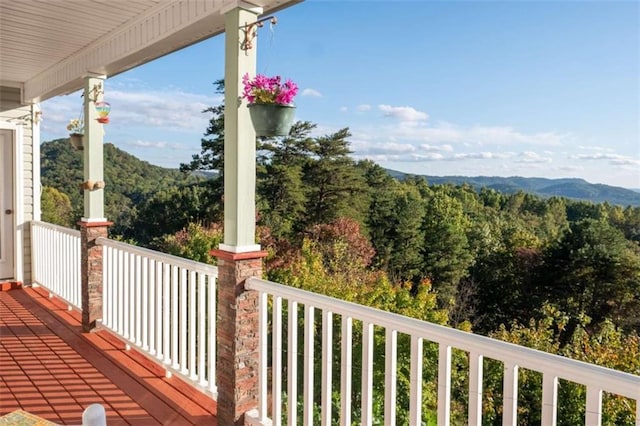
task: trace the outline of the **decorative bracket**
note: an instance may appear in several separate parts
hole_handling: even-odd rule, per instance
[[[88,100],[94,103],[98,102],[97,101],[99,96],[104,93],[102,85],[102,83],[98,83],[94,85],[94,86],[89,92],[88,96]]]
[[[252,49],[253,45],[253,40],[257,34],[257,28],[262,28],[265,21],[270,20],[270,23],[273,25],[277,24],[277,20],[275,16],[270,16],[259,19],[255,22],[248,24],[240,27],[244,34],[244,39],[241,44],[240,48],[246,51]]]

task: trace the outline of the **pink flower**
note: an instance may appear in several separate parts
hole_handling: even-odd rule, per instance
[[[298,90],[298,86],[293,81],[288,80],[283,84],[280,76],[268,77],[261,74],[256,75],[254,79],[250,79],[249,74],[244,74],[242,81],[244,86],[243,90],[242,97],[248,100],[249,104],[260,103],[273,103],[283,105],[287,105],[291,104]]]

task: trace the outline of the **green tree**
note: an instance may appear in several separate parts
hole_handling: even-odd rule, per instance
[[[295,122],[291,130],[289,136],[281,138],[263,138],[260,145],[260,150],[262,154],[258,159],[258,177],[257,188],[260,217],[260,223],[270,228],[272,235],[276,238],[293,238],[294,232],[300,230],[297,226],[301,225],[304,214],[307,200],[306,189],[303,183],[303,168],[308,158],[312,140],[308,134],[317,126],[309,122]]]
[[[181,171],[187,173],[197,171],[204,171],[210,173],[209,189],[211,193],[209,199],[222,201],[224,189],[224,181],[223,177],[224,169],[224,104],[222,101],[219,105],[208,107],[202,112],[212,114],[207,128],[201,141],[201,150],[200,154],[193,154],[191,163],[183,163],[179,166]],[[224,94],[224,80],[221,79],[214,82],[216,94]],[[217,212],[217,219],[221,219],[222,209]]]
[[[384,168],[368,160],[359,162],[358,166],[363,172],[369,191],[369,206],[366,223],[371,241],[376,251],[375,266],[385,271],[393,282],[402,282],[408,280],[419,280],[421,276],[421,255],[420,250],[423,240],[421,225],[424,213],[424,203],[420,192],[415,182],[411,181],[401,182],[391,177]]]
[[[640,327],[640,253],[637,246],[625,239],[621,231],[612,227],[604,220],[584,219],[571,224],[558,243],[550,247],[545,254],[545,278],[549,299],[572,317],[574,326],[580,315],[588,315],[596,324],[610,318],[616,325],[636,328]]]
[[[435,289],[438,293],[441,306],[448,307],[454,303],[458,284],[462,278],[466,276],[474,257],[469,249],[468,239],[466,235],[470,225],[469,219],[464,213],[460,201],[446,194],[443,188],[436,188],[430,197],[425,200],[425,212],[422,227],[424,235],[424,243],[422,249],[422,267],[424,272],[432,281]]]
[[[362,223],[366,207],[365,202],[364,180],[360,172],[355,166],[354,161],[349,157],[351,153],[347,139],[350,135],[349,130],[345,128],[326,136],[315,138],[310,149],[312,156],[307,163],[304,169],[304,182],[308,190],[306,210],[307,214],[307,225],[322,223],[327,223],[336,218],[342,216],[352,217]]]
[[[132,226],[124,236],[135,240],[144,245],[149,245],[153,240],[158,239],[168,234],[173,234],[186,227],[191,223],[197,223],[210,224],[216,222],[216,212],[220,209],[215,201],[209,198],[212,192],[203,184],[193,184],[188,186],[169,188],[158,192],[140,204],[136,219]]]
[[[67,227],[73,227],[74,218],[74,214],[70,198],[64,193],[52,187],[44,186],[42,191],[41,200],[41,217],[43,221]]]

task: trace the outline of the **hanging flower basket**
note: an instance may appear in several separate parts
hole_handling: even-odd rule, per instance
[[[78,150],[83,150],[83,134],[75,133],[73,133],[69,135],[70,142],[75,149]]]
[[[252,122],[257,136],[269,137],[270,136],[287,136],[293,124],[296,107],[291,105],[267,104],[250,104],[248,106]]]
[[[246,73],[243,77],[244,90],[242,96],[247,100],[251,118],[257,136],[265,137],[276,136],[287,136],[293,124],[295,112],[295,107],[292,103],[298,89],[297,85],[289,79],[283,83],[280,76],[269,77],[259,74],[252,79]]]

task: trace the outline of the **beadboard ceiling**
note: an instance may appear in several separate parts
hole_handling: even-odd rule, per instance
[[[105,74],[111,76],[224,31],[224,17],[222,12],[237,4],[261,6],[266,14],[298,2],[300,0],[263,0],[251,1],[251,5],[232,0],[0,0],[0,85],[23,88],[25,102],[38,101],[80,88],[82,76],[90,72]]]

